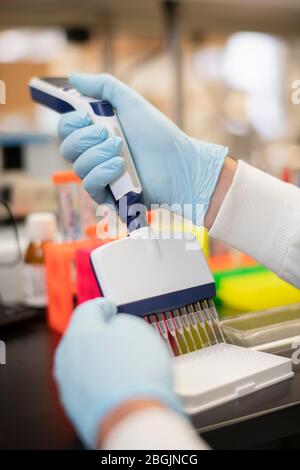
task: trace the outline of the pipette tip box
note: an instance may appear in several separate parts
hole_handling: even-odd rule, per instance
[[[292,368],[290,359],[244,348],[226,343],[221,343],[183,356],[175,357],[173,363],[175,383],[175,390],[181,399],[185,409],[190,415],[241,397],[282,381],[293,376]]]

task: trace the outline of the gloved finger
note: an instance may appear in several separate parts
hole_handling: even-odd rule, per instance
[[[121,175],[124,169],[124,160],[120,157],[112,157],[112,158],[97,166],[92,169],[83,180],[83,185],[86,190],[89,194],[96,202],[101,203],[103,202],[103,189]]]
[[[143,98],[126,85],[109,74],[102,74],[98,75],[78,73],[74,73],[69,78],[70,84],[76,88],[81,93],[91,97],[104,99],[109,101],[112,105],[114,107],[120,110],[124,106],[129,102],[127,101],[133,98],[139,99],[143,99]]]
[[[64,159],[71,162],[75,161],[77,157],[89,148],[102,142],[108,137],[108,132],[106,128],[100,125],[93,124],[93,125],[76,130],[69,135],[62,143],[60,149],[62,155]]]
[[[99,205],[106,204],[106,203],[109,199],[109,191],[106,189],[108,188],[100,189],[99,187],[99,191],[97,193],[97,199],[95,199],[91,196],[95,201]]]
[[[101,143],[92,147],[91,147],[80,155],[75,162],[73,167],[75,172],[80,178],[84,178],[94,167],[102,163],[112,157],[120,155],[122,139],[116,136],[110,137]]]
[[[72,348],[69,347],[73,344],[74,346],[74,336],[82,337],[85,336],[88,340],[94,332],[95,333],[100,332],[111,319],[115,317],[117,309],[114,303],[104,298],[96,298],[80,305],[76,308],[72,316],[65,334],[56,349],[54,361],[54,375],[59,383],[60,382],[65,372],[64,364],[68,359],[68,353],[72,354]],[[76,349],[78,346],[76,343]]]
[[[73,313],[67,331],[68,334],[81,333],[85,331],[89,331],[101,328],[105,324],[111,320],[117,313],[117,309],[114,303],[107,299],[103,298],[97,298],[83,303],[78,306]]]
[[[115,200],[110,190],[109,192],[106,187],[104,190],[103,188],[103,195],[102,202],[98,202],[99,205],[103,204],[108,205],[109,205],[113,206],[116,211],[115,204]]]
[[[63,140],[75,130],[90,125],[92,121],[88,113],[85,113],[77,111],[74,111],[63,114],[60,118],[58,124],[58,134],[61,140]]]

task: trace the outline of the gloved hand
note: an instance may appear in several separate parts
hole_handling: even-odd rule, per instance
[[[106,99],[115,107],[130,148],[143,187],[145,204],[179,204],[175,212],[180,213],[184,204],[190,204],[188,211],[185,215],[196,223],[196,205],[202,205],[202,215],[206,213],[228,149],[219,145],[204,142],[191,138],[142,97],[124,84],[113,77],[105,74],[101,75],[74,74],[70,78],[70,82],[80,93],[97,98]],[[78,112],[72,112],[62,116],[59,123],[59,135],[64,140],[61,146],[61,153],[65,159],[74,163],[74,171],[83,179],[84,185],[90,196],[100,203],[107,201],[106,185],[110,183],[122,173],[124,167],[123,161],[120,157],[120,138],[109,138],[106,130],[97,125],[92,125],[89,117]]]
[[[175,410],[181,411],[180,404],[173,391],[171,364],[169,352],[161,339],[144,320],[130,315],[122,314],[116,315],[116,306],[107,300],[98,298],[80,305],[74,312],[67,331],[60,343],[55,354],[54,373],[59,389],[61,401],[66,411],[86,446],[90,448],[95,448],[98,431],[105,416],[116,407],[127,400],[144,398],[156,400]]]

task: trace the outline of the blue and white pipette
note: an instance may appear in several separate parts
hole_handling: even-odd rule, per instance
[[[94,123],[100,124],[106,127],[110,135],[115,135],[121,137],[123,141],[121,152],[121,156],[124,160],[125,164],[125,170],[115,181],[110,184],[110,188],[120,215],[122,221],[126,223],[130,231],[137,228],[147,225],[146,214],[139,211],[136,213],[130,209],[133,205],[142,203],[142,190],[138,175],[127,143],[119,121],[116,112],[108,101],[97,99],[82,95],[74,88],[70,84],[66,77],[47,77],[43,78],[32,78],[29,83],[31,95],[33,100],[61,114],[75,110],[88,113]],[[121,204],[120,201],[125,197],[126,197],[126,204]]]

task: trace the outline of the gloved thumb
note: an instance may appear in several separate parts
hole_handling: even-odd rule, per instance
[[[114,303],[104,298],[97,298],[81,304],[76,308],[71,318],[68,329],[68,333],[70,334],[78,332],[82,332],[88,330],[99,330],[115,316],[117,312],[117,309]]]
[[[96,75],[80,73],[74,73],[69,78],[70,84],[78,91],[82,94],[95,98],[102,99],[109,101],[113,107],[121,111],[124,106],[133,98],[138,99],[140,98],[138,94],[114,77],[108,74],[104,74]]]

